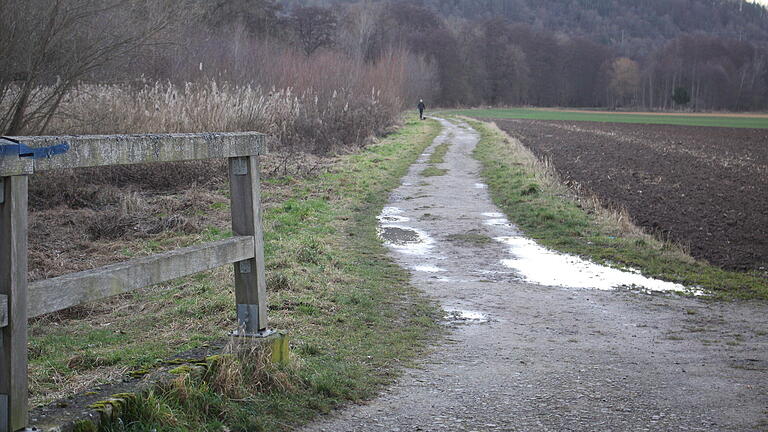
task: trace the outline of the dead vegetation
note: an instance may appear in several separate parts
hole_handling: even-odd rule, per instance
[[[210,161],[58,171],[32,176],[30,183],[29,266],[31,282],[89,269],[213,239],[230,231],[228,188],[226,161]],[[299,178],[320,174],[330,166],[334,158],[295,153],[262,156],[262,180],[292,177]],[[262,182],[266,205],[270,205],[270,193],[279,189],[268,182]]]

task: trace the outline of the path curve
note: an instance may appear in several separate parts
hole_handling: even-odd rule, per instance
[[[469,125],[441,120],[443,132],[403,179],[382,219],[382,226],[407,227],[427,241],[421,248],[392,247],[392,256],[404,267],[412,270],[412,283],[440,302],[446,310],[480,312],[447,321],[451,328],[447,343],[434,349],[419,368],[410,370],[380,397],[364,405],[347,407],[303,429],[307,432],[378,431],[734,431],[768,430],[768,316],[763,303],[715,303],[672,295],[548,287],[525,283],[500,262],[509,256],[508,248],[497,242],[470,241],[519,234],[514,226],[490,222],[493,213],[498,213],[479,177],[480,165],[470,155],[480,136]],[[452,144],[441,168],[449,170],[445,176],[421,177],[429,154],[443,141]]]

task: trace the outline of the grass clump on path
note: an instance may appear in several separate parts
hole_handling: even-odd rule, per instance
[[[444,176],[448,171],[447,169],[443,169],[432,166],[431,166],[421,171],[420,175],[424,177]]]
[[[493,125],[476,121],[469,121],[481,134],[481,139],[473,155],[483,164],[482,176],[489,186],[492,199],[525,234],[545,246],[559,251],[583,256],[597,262],[617,267],[629,267],[639,269],[644,275],[682,284],[689,287],[698,287],[710,290],[719,297],[731,297],[768,299],[768,280],[755,273],[744,273],[729,271],[695,260],[677,245],[660,241],[632,224],[627,213],[606,210],[595,198],[580,197],[560,182],[553,168],[541,162],[526,148]]]
[[[169,386],[160,387],[137,399],[119,424],[109,426],[108,431],[219,431],[223,430],[284,431],[344,402],[368,399],[397,376],[401,367],[414,359],[439,332],[436,321],[440,317],[439,308],[408,284],[408,274],[388,258],[376,232],[378,214],[406,171],[440,131],[438,122],[409,121],[399,131],[356,154],[340,158],[323,173],[309,178],[280,177],[263,180],[263,192],[270,326],[290,333],[294,360],[291,366],[270,370],[266,376],[279,377],[278,384],[245,394],[240,385],[229,396],[217,380],[181,375]],[[130,308],[110,311],[96,317],[66,318],[54,325],[43,322],[33,325],[30,343],[31,373],[39,390],[54,382],[102,374],[107,368],[113,381],[131,370],[146,370],[179,353],[225,339],[236,326],[234,296],[232,292],[232,265],[121,298]],[[212,227],[205,240],[229,237],[231,232]],[[221,217],[227,218],[227,209],[221,209]],[[70,366],[80,368],[73,376]],[[229,200],[223,192],[221,202]]]
[[[428,160],[430,164],[440,164],[445,162],[445,157],[447,153],[450,148],[450,142],[451,136],[447,141],[437,146],[430,156]]]
[[[429,166],[420,172],[421,177],[430,177],[443,176],[448,173],[448,169],[439,168],[435,165],[441,164],[445,162],[445,156],[450,148],[450,141],[447,141],[435,147],[435,148],[428,160]]]

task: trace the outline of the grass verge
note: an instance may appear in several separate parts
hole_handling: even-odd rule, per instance
[[[470,124],[481,133],[481,139],[473,155],[483,164],[482,176],[488,184],[492,199],[527,235],[547,247],[563,252],[581,255],[597,262],[618,267],[628,266],[639,269],[645,275],[711,291],[720,298],[751,298],[768,299],[768,281],[758,274],[727,271],[695,260],[677,245],[661,241],[646,233],[631,223],[627,213],[605,210],[595,198],[580,197],[560,182],[553,168],[542,163],[518,141],[511,138],[494,125],[470,120]]]
[[[292,367],[271,371],[266,375],[279,377],[280,384],[234,397],[218,390],[209,380],[183,377],[167,388],[159,388],[136,401],[120,423],[109,431],[157,431],[286,430],[344,402],[367,399],[395,378],[402,365],[415,358],[439,331],[435,323],[440,310],[408,284],[408,274],[389,259],[376,234],[377,218],[392,188],[439,132],[439,123],[408,121],[402,129],[359,153],[339,159],[326,173],[304,179],[286,177],[264,180],[263,199],[270,204],[265,213],[265,233],[271,326],[290,332],[295,360]],[[236,327],[231,266],[126,296],[105,305],[105,311],[89,311],[90,316],[59,316],[55,322],[41,321],[32,325],[30,351],[33,393],[42,393],[55,386],[65,386],[75,379],[85,387],[121,378],[127,371],[148,369],[177,353],[201,347],[223,338]],[[205,241],[230,236],[227,230],[208,229]],[[205,210],[227,214],[227,208]],[[222,190],[221,203],[227,203],[226,193]]]
[[[673,113],[625,113],[570,110],[540,109],[522,108],[512,108],[508,109],[481,109],[448,111],[449,114],[483,118],[502,119],[559,120],[568,121],[604,122],[617,123],[654,124],[672,125],[716,127],[747,128],[768,128],[768,117],[763,116],[749,117],[749,115],[726,115],[722,116],[697,114],[690,115]]]

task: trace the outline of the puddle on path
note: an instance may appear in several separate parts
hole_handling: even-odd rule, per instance
[[[505,218],[505,215],[501,213],[482,213],[482,217],[483,216],[487,218],[491,218],[496,219]]]
[[[382,212],[378,217],[379,222],[395,222],[399,223],[406,222],[410,221],[410,218],[402,216],[403,210],[396,207],[385,207]]]
[[[421,230],[405,227],[389,225],[382,225],[378,230],[379,237],[384,241],[386,245],[399,252],[412,255],[427,255],[433,247],[434,241],[431,237]]]
[[[489,187],[485,184],[481,183],[475,183],[474,186],[475,189],[486,189]]]
[[[430,265],[419,265],[412,268],[416,271],[430,273],[436,273],[445,272],[446,270],[436,266]]]
[[[414,255],[425,255],[429,253],[434,244],[434,240],[424,231],[404,225],[403,224],[410,221],[410,218],[403,216],[404,211],[397,207],[390,206],[384,208],[378,217],[380,225],[377,231],[380,238],[384,241],[386,245],[399,252]]]
[[[505,218],[496,218],[492,219],[487,219],[484,223],[485,225],[492,226],[511,226],[510,222]]]
[[[446,311],[445,320],[457,324],[478,324],[487,323],[489,320],[487,315],[481,312],[457,309],[449,308],[445,308],[445,313]]]
[[[682,285],[645,277],[633,271],[624,271],[600,265],[584,260],[577,256],[562,254],[546,249],[532,240],[522,237],[501,237],[494,239],[511,247],[510,251],[514,258],[502,260],[502,264],[518,272],[525,281],[542,285],[575,288],[590,288],[602,290],[612,290],[624,287],[633,287],[653,291],[665,291],[688,292],[692,291]]]

